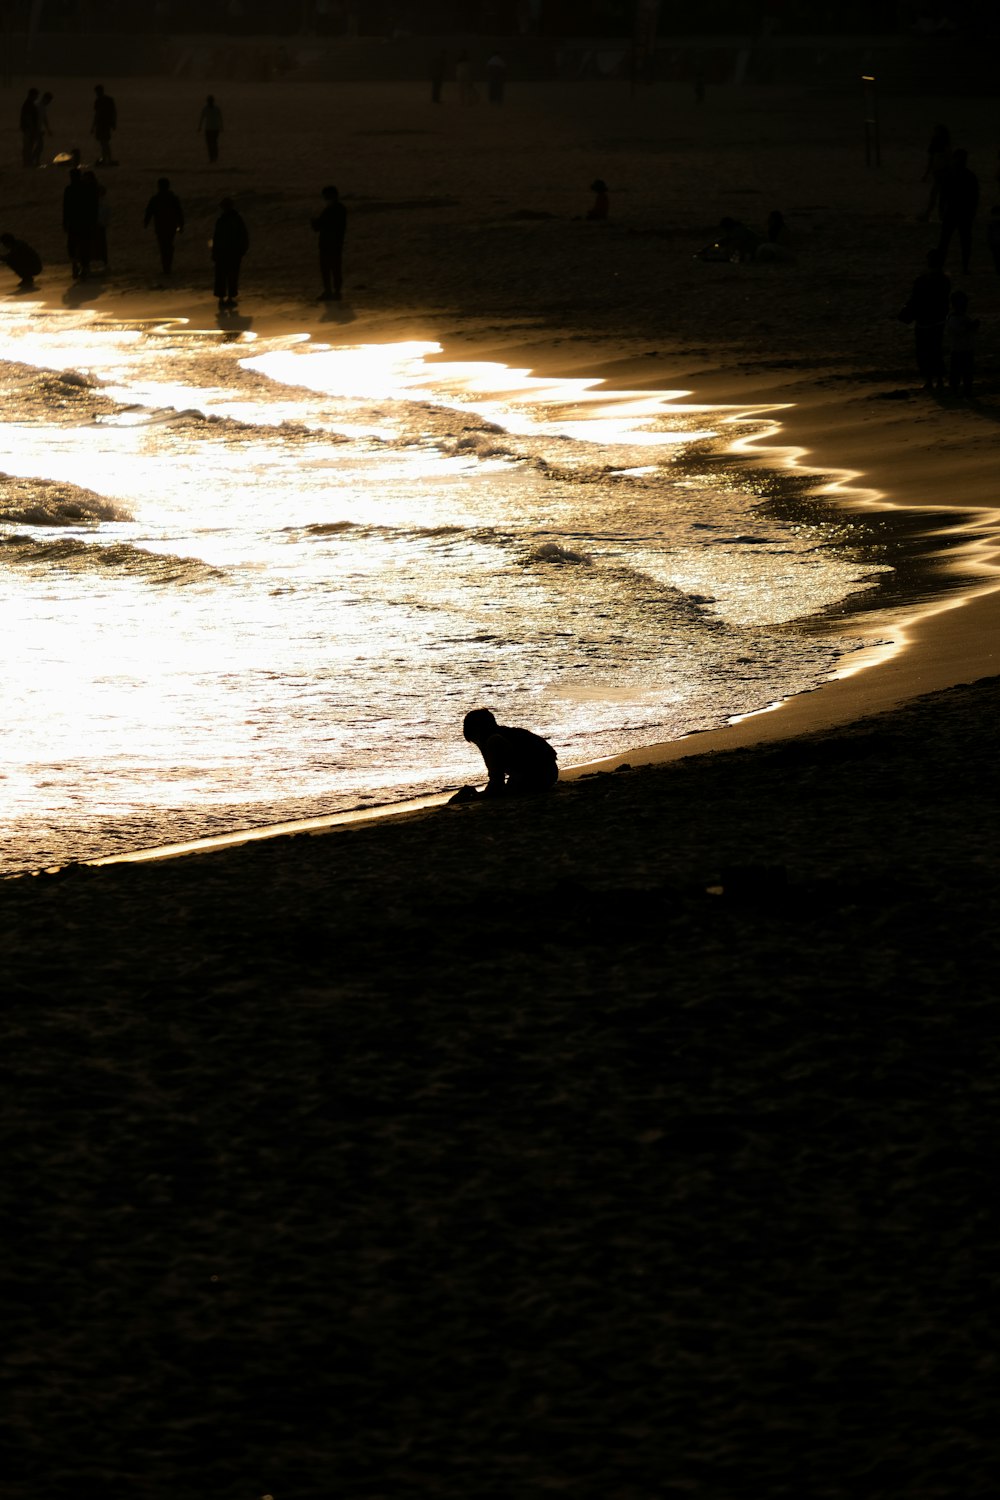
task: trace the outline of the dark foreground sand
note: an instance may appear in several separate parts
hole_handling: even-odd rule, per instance
[[[831,732],[580,781],[531,806],[476,806],[158,864],[88,869],[0,883],[4,1143],[3,1497],[119,1500],[576,1496],[612,1500],[665,1496],[947,1500],[996,1494],[995,1153],[1000,1095],[996,1015],[998,682],[990,678]],[[841,99],[751,98],[708,120],[701,145],[652,103],[616,134],[607,117],[550,140],[532,119],[479,120],[447,149],[468,163],[468,200],[429,148],[413,152],[399,101],[358,130],[357,150],[383,152],[363,235],[371,272],[401,278],[343,316],[396,319],[430,287],[440,314],[411,320],[512,348],[517,339],[633,362],[672,331],[694,367],[771,390],[823,365],[815,428],[836,434],[825,460],[907,484],[909,504],[993,505],[994,391],[970,410],[868,400],[907,381],[906,343],[882,316],[898,280],[889,247],[908,264],[926,233],[903,214],[921,156],[874,186],[844,145],[853,115]],[[826,221],[799,220],[800,257],[783,282],[724,268],[694,302],[690,250],[743,186],[770,202],[779,171],[794,172],[783,205],[829,203]],[[566,251],[568,223],[512,215],[565,210],[598,163],[590,128],[627,168],[645,219],[611,231],[600,266],[630,288],[614,308]],[[981,676],[995,637],[994,614],[970,608],[961,625],[901,653],[899,689],[843,691],[840,718],[913,693],[928,684]],[[286,185],[260,157],[253,185],[277,232]],[[387,248],[408,214],[416,226],[404,269]],[[668,270],[684,266],[682,296],[660,296]]]
[[[10,1500],[71,1496],[511,1496],[555,1493],[634,1500],[660,1495],[969,1498],[995,1494],[995,1349],[991,1310],[1000,1225],[992,1193],[998,1120],[996,808],[1000,686],[988,681],[821,738],[586,780],[534,805],[457,808],[401,822],[152,865],[71,871],[1,884],[6,1142],[3,1219],[17,1247],[5,1256],[4,1391]]]

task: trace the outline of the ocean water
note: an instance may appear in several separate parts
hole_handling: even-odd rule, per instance
[[[463,713],[481,704],[552,739],[565,766],[720,724],[823,682],[859,638],[828,619],[845,599],[874,588],[881,569],[844,513],[784,514],[722,458],[735,436],[723,413],[691,404],[678,392],[611,393],[595,382],[541,380],[497,364],[452,361],[433,343],[342,347],[171,323],[136,325],[20,302],[0,306],[0,596],[5,710],[0,721],[0,870],[9,871],[446,789],[481,776],[478,754],[460,738]]]

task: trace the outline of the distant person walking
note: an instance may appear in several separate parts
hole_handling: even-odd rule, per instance
[[[19,278],[17,291],[34,290],[34,277],[42,271],[42,261],[36,250],[25,242],[8,233],[3,233],[0,238],[3,248],[0,260],[10,268]]]
[[[925,223],[933,217],[939,201],[943,180],[951,159],[951,140],[949,128],[944,123],[936,123],[933,128],[927,150],[927,159],[922,181],[930,183],[929,195],[925,212],[920,217]]]
[[[38,107],[39,89],[31,86],[22,102],[19,115],[19,126],[22,144],[22,166],[29,167],[34,164],[34,155],[38,129]]]
[[[975,350],[980,320],[968,317],[968,297],[963,291],[955,291],[951,297],[951,310],[945,322],[945,341],[949,354],[949,388],[952,394],[971,397],[973,393]]]
[[[932,249],[926,256],[926,267],[915,280],[909,297],[899,315],[902,321],[913,324],[915,336],[915,353],[917,368],[923,379],[923,390],[942,389],[945,372],[943,346],[945,321],[948,316],[951,290],[950,279],[943,269],[943,257],[940,249]]]
[[[169,178],[162,177],[158,179],[156,194],[151,197],[146,207],[143,223],[145,229],[152,223],[157,242],[163,274],[169,275],[172,270],[176,238],[184,227],[184,215],[180,199],[171,189]]]
[[[209,94],[202,108],[197,127],[198,132],[204,134],[209,162],[214,163],[218,160],[219,150],[219,137],[223,129],[223,119],[222,112],[215,100],[214,96]]]
[[[486,66],[489,102],[496,105],[501,105],[504,99],[506,75],[506,65],[502,56],[498,53],[494,53],[488,60]]]
[[[214,282],[214,293],[218,300],[219,313],[235,308],[238,302],[240,273],[242,260],[249,248],[249,235],[244,221],[231,198],[227,197],[221,201],[219,214],[214,227],[212,243],[212,257],[215,269]]]
[[[464,106],[473,104],[478,101],[478,95],[472,78],[472,67],[467,51],[463,50],[460,54],[456,63],[455,74],[460,104]]]
[[[69,173],[69,180],[63,195],[63,226],[67,239],[67,249],[74,278],[81,279],[89,276],[98,216],[98,201],[95,178],[92,173],[85,176],[80,167],[73,167]]]
[[[32,165],[36,167],[40,166],[44,149],[45,138],[51,135],[51,128],[48,116],[48,110],[54,96],[51,92],[45,91],[38,102],[36,112],[36,132],[32,156]]]
[[[96,165],[112,166],[117,165],[112,156],[112,136],[117,127],[117,111],[114,99],[106,93],[102,84],[97,84],[94,89],[95,97],[93,113],[92,133],[98,142],[99,156]]]
[[[312,227],[319,235],[319,258],[322,287],[321,300],[340,300],[342,293],[342,266],[343,248],[346,231],[347,210],[340,200],[337,187],[330,185],[321,190],[326,204],[320,214],[311,220]]]
[[[979,200],[979,180],[967,165],[967,151],[959,149],[952,153],[951,160],[943,178],[940,197],[941,229],[939,244],[943,264],[946,259],[952,236],[957,231],[960,248],[963,274],[969,272],[972,243],[972,231]]]

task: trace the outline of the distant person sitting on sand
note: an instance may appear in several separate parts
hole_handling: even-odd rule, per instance
[[[606,221],[609,217],[609,193],[606,183],[601,179],[595,179],[591,185],[591,190],[595,195],[594,203],[586,216],[587,220],[594,221]]]
[[[3,233],[0,237],[0,242],[3,246],[3,252],[0,258],[19,278],[18,291],[30,290],[34,288],[34,277],[42,271],[42,261],[36,250],[22,240],[9,233]]]
[[[488,773],[488,784],[480,795],[471,787],[464,787],[450,800],[463,802],[477,795],[493,798],[503,796],[533,794],[549,791],[558,781],[557,753],[546,740],[528,730],[499,724],[492,712],[486,709],[476,709],[466,715],[463,724],[464,739],[480,748]]]
[[[794,255],[789,247],[791,238],[786,221],[780,210],[774,209],[769,213],[766,228],[766,237],[757,246],[752,257],[759,262],[786,262],[794,260]]]
[[[697,253],[695,258],[708,261],[740,262],[753,260],[761,240],[761,236],[737,219],[727,216],[720,221],[717,239]]]
[[[952,393],[969,397],[973,394],[974,356],[979,320],[968,317],[968,297],[963,291],[955,291],[951,297],[951,310],[946,320],[944,336],[949,353],[949,388]]]
[[[311,220],[312,228],[318,233],[320,270],[323,289],[319,300],[340,300],[342,293],[342,258],[346,229],[347,210],[340,200],[337,187],[331,185],[323,188],[322,195],[325,201],[325,206],[319,215]]]
[[[950,279],[943,269],[943,256],[940,249],[932,249],[926,256],[926,269],[916,278],[907,301],[898,316],[904,322],[914,324],[916,364],[923,379],[923,390],[942,389],[944,375],[944,359],[943,346],[945,321],[948,315],[951,286]]]

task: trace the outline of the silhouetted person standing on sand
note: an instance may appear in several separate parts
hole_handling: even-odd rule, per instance
[[[943,256],[938,248],[927,253],[926,268],[915,280],[909,298],[900,313],[901,320],[914,324],[916,364],[924,382],[924,391],[943,388],[944,364],[943,342],[945,321],[948,315],[951,289],[950,279],[943,269]]]
[[[958,231],[963,272],[968,274],[971,255],[973,222],[978,208],[979,194],[978,178],[967,165],[967,151],[959,149],[954,151],[942,181],[940,197],[941,209],[941,234],[939,242],[943,263],[946,258],[953,232]]]
[[[63,196],[63,227],[67,237],[67,248],[74,278],[81,279],[89,274],[98,214],[98,199],[95,179],[92,173],[86,176],[78,166],[69,171],[69,181]]]
[[[591,221],[606,221],[609,217],[609,193],[607,185],[602,179],[595,179],[591,185],[591,190],[595,195],[594,202],[591,208],[587,213],[586,218]]]
[[[152,222],[159,249],[163,274],[169,274],[172,269],[176,236],[184,229],[184,215],[180,200],[171,189],[169,180],[162,176],[158,181],[156,194],[149,200],[145,211],[143,223],[147,228]]]
[[[963,291],[955,291],[951,297],[951,310],[945,323],[945,340],[949,353],[949,387],[952,394],[972,397],[976,345],[979,321],[968,316],[968,297]]]
[[[504,59],[499,53],[495,53],[488,60],[486,66],[489,102],[496,105],[502,104],[505,90],[506,66]]]
[[[197,128],[199,133],[204,133],[209,162],[214,164],[218,159],[219,137],[223,128],[222,112],[212,95],[208,95],[201,111]]]
[[[930,183],[929,195],[926,210],[920,217],[924,221],[929,221],[933,215],[938,204],[943,180],[951,159],[951,140],[949,128],[941,122],[933,127],[927,151],[927,161],[922,181]]]
[[[460,54],[456,63],[455,76],[458,87],[460,105],[468,105],[476,103],[478,98],[472,75],[472,67],[467,51],[463,50]]]
[[[34,289],[34,277],[39,274],[42,268],[42,262],[38,252],[25,242],[8,233],[3,233],[0,238],[3,248],[0,260],[10,268],[19,278],[18,291]]]
[[[241,262],[249,247],[249,237],[245,222],[236,209],[232,199],[227,197],[222,200],[220,207],[221,211],[214,227],[212,245],[212,258],[215,266],[214,289],[220,312],[234,309],[238,300]]]
[[[29,88],[20,108],[19,125],[22,141],[22,164],[26,167],[34,165],[34,152],[38,129],[38,102],[39,92],[37,87]]]
[[[51,128],[48,116],[48,109],[54,97],[51,92],[47,91],[39,99],[36,109],[36,131],[32,154],[32,165],[36,167],[40,166],[46,136],[52,135]]]
[[[311,221],[312,227],[319,235],[319,257],[322,286],[321,300],[340,300],[342,293],[342,257],[346,228],[347,211],[339,198],[338,189],[330,184],[321,191],[326,204],[321,213]]]
[[[464,787],[450,800],[465,801],[477,795],[493,798],[504,796],[542,793],[554,787],[558,779],[557,754],[546,740],[528,730],[499,724],[492,712],[486,709],[478,709],[466,714],[463,724],[463,738],[479,747],[488,772],[488,784],[480,795],[471,787]]]
[[[439,105],[442,100],[442,93],[447,71],[447,53],[442,49],[432,57],[430,67],[431,89],[432,102]]]
[[[111,143],[112,135],[117,126],[117,112],[115,102],[112,97],[106,94],[102,84],[96,84],[92,131],[98,143],[100,153],[96,165],[112,166],[118,164],[112,159]]]

